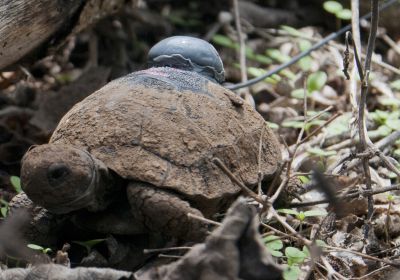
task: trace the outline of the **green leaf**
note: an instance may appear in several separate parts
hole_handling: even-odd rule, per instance
[[[91,248],[96,245],[106,240],[107,239],[92,239],[94,240],[82,241],[72,241],[75,243],[81,245],[85,247]]]
[[[307,247],[308,246],[303,246],[302,250],[304,254],[308,257],[312,256],[311,255],[310,252]]]
[[[399,107],[400,105],[400,100],[395,98],[387,98],[383,97],[378,99],[379,103],[385,106],[392,106]]]
[[[271,255],[278,258],[283,257],[283,253],[279,251],[271,250],[268,251],[272,254]]]
[[[331,156],[336,154],[336,151],[325,151],[319,148],[313,147],[315,148],[308,148],[307,151],[309,154],[318,156],[322,157],[326,157]]]
[[[6,206],[10,205],[9,204],[8,202],[1,198],[0,199],[0,204]]]
[[[284,69],[279,73],[285,76],[291,80],[294,81],[296,79],[296,75],[291,71],[287,69]]]
[[[317,72],[310,74],[307,80],[307,87],[309,92],[318,91],[326,84],[327,78],[328,78],[326,73],[321,71],[317,71]]]
[[[344,10],[339,11],[335,14],[337,18],[344,20],[351,20],[352,13],[351,10],[347,9],[342,9]]]
[[[303,35],[303,33],[294,28],[290,26],[285,25],[281,25],[280,28],[288,33],[293,36],[298,37]]]
[[[375,110],[375,111],[370,113],[369,116],[376,122],[381,125],[385,123],[386,121],[390,116],[389,112],[380,110]]]
[[[300,68],[304,71],[309,71],[311,69],[312,63],[313,61],[311,57],[307,56],[303,58],[298,61],[298,64]]]
[[[272,250],[279,250],[283,248],[283,243],[279,237],[274,235],[270,235],[265,237],[264,236],[263,240],[267,248],[271,249]]]
[[[304,89],[296,89],[291,92],[291,97],[298,99],[304,99],[304,95],[305,91]],[[309,92],[307,92],[307,96],[311,96]]]
[[[316,242],[317,246],[322,247],[324,247],[328,245],[322,240],[317,239]]]
[[[254,67],[248,67],[247,70],[248,74],[254,77],[258,77],[263,75],[267,72],[263,69]],[[271,84],[276,84],[279,82],[280,78],[278,75],[274,75],[270,77],[267,77],[264,81]]]
[[[341,116],[340,116],[330,123],[326,128],[327,133],[327,137],[338,135],[340,135],[348,131],[349,131],[349,125],[351,117],[352,117],[350,113],[346,113]]]
[[[254,54],[252,58],[252,60],[265,64],[267,64],[267,65],[272,63],[273,62],[269,57],[259,54]]]
[[[327,214],[328,213],[324,210],[320,209],[321,210],[313,210],[305,211],[304,213],[305,217],[322,216],[326,216]]]
[[[266,52],[267,55],[273,59],[281,63],[283,63],[288,62],[291,58],[288,56],[283,54],[277,49],[267,49]]]
[[[47,248],[42,251],[44,254],[47,254],[53,251],[52,250],[51,248]]]
[[[226,47],[230,48],[234,48],[235,43],[228,37],[220,34],[217,34],[213,36],[212,41],[213,43]]]
[[[310,178],[306,176],[300,175],[302,176],[299,176],[300,181],[304,184],[309,183],[310,182]]]
[[[7,217],[8,209],[8,207],[2,207],[0,208],[0,212],[2,216],[3,217],[5,217],[3,218]]]
[[[269,128],[274,129],[279,129],[279,125],[275,123],[271,122],[267,122],[269,121],[265,122],[267,123]]]
[[[398,80],[396,80],[390,83],[390,87],[393,89],[400,91],[400,79]]]
[[[299,214],[299,212],[295,210],[291,209],[278,209],[277,211],[280,213],[288,214],[292,215],[296,215],[295,216]]]
[[[21,186],[21,182],[19,177],[17,176],[11,176],[10,179],[10,181],[16,192],[19,193],[22,191]]]
[[[284,270],[283,275],[284,280],[295,280],[299,279],[301,272],[300,268],[297,266],[289,266]]]
[[[333,14],[337,14],[339,11],[343,10],[343,7],[339,2],[335,1],[327,1],[323,3],[323,8],[328,12]]]
[[[306,217],[303,211],[301,211],[297,214],[299,215],[296,215],[296,218],[301,221],[305,221],[304,220]]]
[[[286,247],[285,250],[285,255],[288,259],[288,264],[291,265],[295,264],[299,264],[303,263],[305,258],[307,257],[305,253],[302,251],[294,247]]]
[[[312,47],[312,43],[310,41],[302,39],[301,41],[300,39],[298,43],[299,47],[299,48],[302,52],[307,50],[311,48]]]
[[[31,249],[39,251],[43,251],[44,249],[42,246],[34,244],[28,244],[27,247]]]
[[[304,124],[304,122],[300,121],[284,121],[282,124],[283,127],[299,128],[303,128]]]
[[[379,129],[373,130],[368,131],[368,136],[371,138],[384,137],[389,135],[392,131],[393,130],[389,127],[385,125],[382,125],[377,128]]]
[[[387,126],[393,130],[399,130],[400,128],[400,119],[387,119],[386,124]]]

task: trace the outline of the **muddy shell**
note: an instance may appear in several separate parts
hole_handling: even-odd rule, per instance
[[[250,106],[246,104],[239,106],[232,103],[231,92],[225,88],[195,73],[171,68],[162,67],[136,72],[111,82],[76,105],[64,116],[50,139],[50,143],[67,144],[86,149],[89,153],[102,161],[112,170],[127,180],[133,180],[147,182],[160,188],[171,190],[191,200],[208,200],[219,199],[225,195],[235,195],[241,190],[219,169],[212,162],[213,157],[219,157],[233,173],[248,186],[255,186],[258,180],[258,158],[260,137],[262,137],[261,170],[266,178],[274,174],[280,163],[281,156],[278,143],[275,136],[262,117]]]

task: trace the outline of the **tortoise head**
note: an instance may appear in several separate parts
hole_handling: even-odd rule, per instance
[[[157,67],[169,67],[196,72],[218,83],[222,83],[225,78],[225,74],[222,61],[216,49],[209,42],[197,38],[186,36],[174,36],[162,40],[151,48],[148,55],[148,62],[150,66]]]
[[[30,149],[24,156],[22,160],[21,177],[21,182],[22,188],[32,201],[54,213],[61,214],[84,208],[94,211],[102,210],[106,207],[105,190],[103,180],[108,171],[104,164],[90,155],[87,151],[66,145],[44,144]]]

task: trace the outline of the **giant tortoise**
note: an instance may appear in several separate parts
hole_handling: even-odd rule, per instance
[[[109,83],[76,105],[64,116],[55,130],[48,144],[32,147],[23,158],[21,174],[22,188],[33,202],[56,214],[63,214],[84,209],[96,213],[118,210],[118,199],[127,199],[132,217],[131,222],[137,231],[160,232],[165,235],[185,240],[194,240],[204,237],[205,229],[199,220],[188,217],[188,213],[207,217],[225,210],[241,190],[227,175],[214,165],[212,159],[218,157],[238,179],[251,188],[257,185],[260,165],[264,181],[271,179],[279,167],[281,156],[277,139],[256,110],[220,84],[224,79],[224,71],[221,59],[213,46],[203,40],[182,36],[175,36],[159,42],[149,52],[150,69],[132,73]],[[112,234],[115,229],[112,219],[107,219],[107,224],[103,226]],[[262,138],[261,163],[257,162],[261,136]]]

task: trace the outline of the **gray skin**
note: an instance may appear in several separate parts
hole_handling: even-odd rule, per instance
[[[272,177],[278,168],[281,157],[277,140],[260,115],[231,92],[214,82],[223,80],[223,66],[218,54],[212,46],[202,40],[180,36],[167,39],[154,46],[149,55],[149,62],[157,67],[134,73],[110,83],[75,106],[64,116],[51,138],[49,144],[34,147],[27,152],[22,161],[21,180],[23,190],[33,202],[56,214],[73,214],[76,224],[101,232],[119,234],[133,234],[147,232],[157,233],[187,241],[201,241],[206,235],[207,229],[204,223],[188,217],[188,213],[202,217],[210,217],[217,212],[226,210],[229,205],[240,193],[240,189],[220,170],[212,162],[213,157],[219,157],[242,182],[251,187],[256,185],[258,180],[258,153],[260,138],[262,134],[262,154],[260,166],[266,180]],[[166,44],[167,54],[161,53]],[[205,51],[199,56],[199,50]]]

